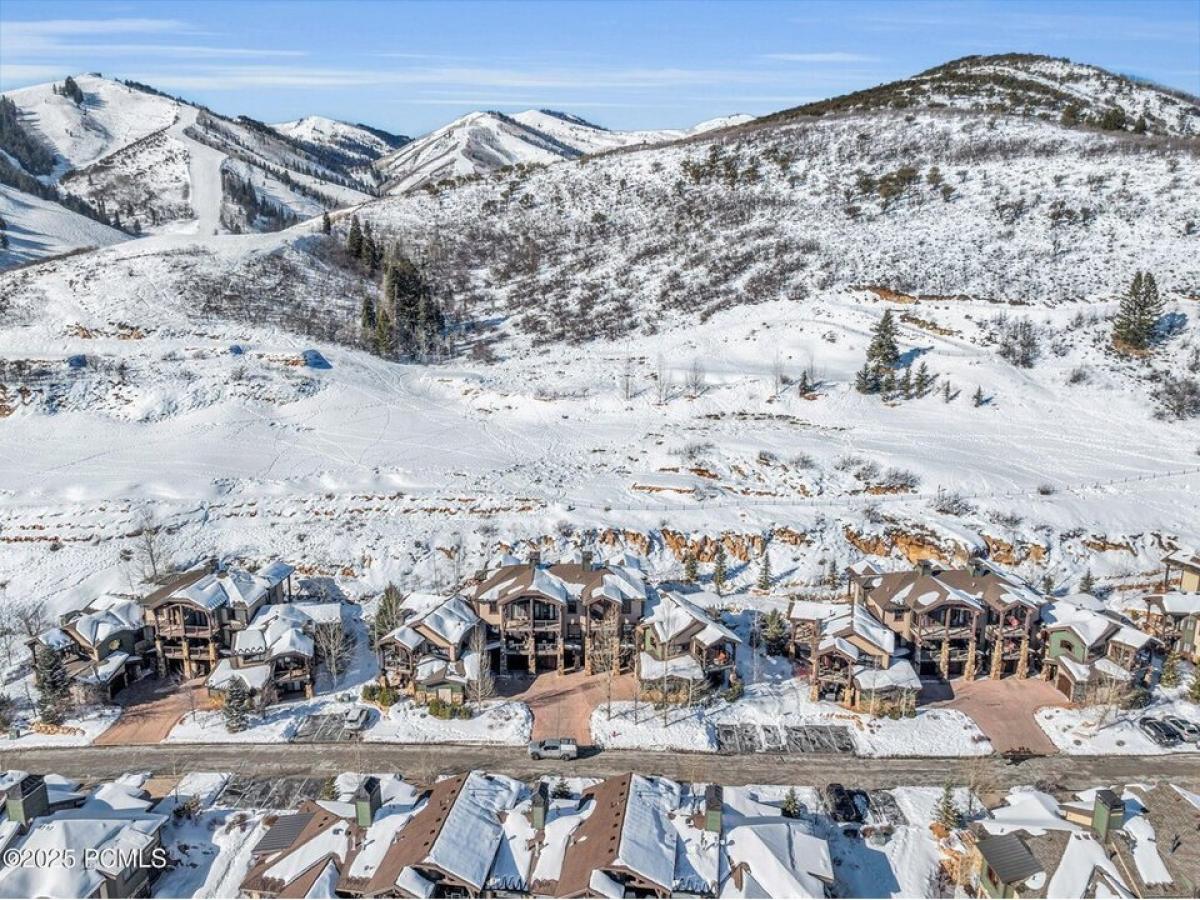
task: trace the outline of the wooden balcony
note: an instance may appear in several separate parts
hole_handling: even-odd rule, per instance
[[[157,627],[157,633],[161,638],[176,639],[193,638],[212,639],[220,630],[210,625],[186,625],[168,624]]]

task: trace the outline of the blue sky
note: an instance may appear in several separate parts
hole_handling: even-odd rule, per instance
[[[916,2],[859,0],[786,2],[379,2],[304,0],[288,2],[228,2],[4,0],[0,8],[0,88],[7,89],[88,71],[135,79],[207,104],[218,111],[278,122],[314,112],[410,134],[422,133],[472,109],[518,110],[533,107],[561,108],[613,128],[682,127],[716,115],[738,112],[758,114],[900,78],[956,57],[974,53],[1037,52],[1088,62],[1200,94],[1200,0],[1053,2]]]

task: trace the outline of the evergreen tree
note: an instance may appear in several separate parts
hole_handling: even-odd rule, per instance
[[[798,393],[802,396],[806,395],[812,391],[813,387],[807,370],[802,370],[797,386]]]
[[[789,787],[781,806],[781,812],[784,817],[794,819],[799,817],[800,811],[800,805],[797,794],[794,787]]]
[[[943,399],[944,403],[949,404],[954,398],[952,386],[949,380],[943,381]]]
[[[697,559],[694,553],[688,550],[685,555],[683,562],[684,574],[685,581],[689,583],[695,583],[698,576],[698,566]]]
[[[972,396],[973,403],[976,408],[981,407],[985,402],[985,397],[983,393],[982,388],[977,386],[976,390]]]
[[[1127,122],[1127,115],[1124,109],[1118,106],[1114,106],[1107,110],[1100,118],[1098,123],[1100,128],[1111,131],[1120,130],[1124,130]]]
[[[896,379],[894,370],[889,368],[885,370],[881,381],[880,390],[883,395],[888,398],[895,394],[896,388]]]
[[[1135,134],[1145,134],[1147,131],[1147,123],[1144,115],[1140,115],[1136,121],[1133,130]]]
[[[1157,324],[1164,308],[1153,273],[1140,271],[1135,274],[1128,290],[1122,300],[1113,326],[1113,339],[1118,346],[1140,351],[1146,349],[1152,341]]]
[[[1068,104],[1064,109],[1061,116],[1061,124],[1067,127],[1073,127],[1079,123],[1080,115],[1080,108],[1075,104]]]
[[[725,548],[723,543],[718,542],[714,556],[713,582],[718,594],[722,593],[726,584],[727,574],[727,561]]]
[[[892,311],[888,308],[876,325],[867,352],[867,362],[877,370],[894,367],[899,362],[899,352],[896,340],[897,331]]]
[[[932,387],[937,377],[931,374],[926,363],[923,361],[917,366],[915,381],[915,396],[922,397],[926,395]]]
[[[880,379],[878,374],[871,366],[868,361],[858,372],[855,377],[855,388],[859,393],[868,394],[878,393],[880,389]]]
[[[404,620],[403,600],[404,596],[395,584],[389,583],[381,596],[372,624],[372,630],[375,643],[402,625]]]
[[[49,648],[41,647],[35,654],[35,684],[39,693],[37,708],[41,721],[51,725],[61,725],[70,706],[70,680],[61,654]]]
[[[71,76],[66,76],[61,94],[68,97],[78,105],[82,105],[85,99],[83,92]]]
[[[570,788],[568,783],[562,775],[554,785],[551,792],[552,799],[565,799],[570,798],[571,794]]]
[[[762,626],[762,636],[768,654],[778,655],[785,651],[790,635],[790,631],[787,620],[781,611],[777,609],[771,609],[764,618]]]
[[[954,801],[952,786],[946,782],[941,796],[935,808],[935,820],[941,824],[948,830],[952,831],[960,827],[961,821],[961,814]]]
[[[1196,664],[1193,668],[1192,676],[1187,696],[1190,702],[1195,703],[1200,703],[1200,664]]]
[[[764,548],[761,558],[759,572],[756,585],[759,589],[765,591],[770,589],[772,582],[772,578],[769,554]]]
[[[1180,656],[1177,650],[1173,649],[1168,652],[1164,661],[1159,682],[1162,687],[1170,688],[1177,686],[1180,682],[1180,677],[1179,666]]]
[[[376,323],[375,305],[369,297],[365,297],[363,301],[361,315],[361,325],[364,335],[369,334],[373,334]]]
[[[248,715],[250,703],[250,699],[245,685],[241,678],[234,677],[229,680],[225,695],[223,713],[227,731],[231,733],[239,733],[245,730],[248,724]]]
[[[331,233],[332,228],[331,221],[328,211],[324,211],[322,215],[322,224],[321,228],[323,233],[327,235]]]
[[[903,370],[903,374],[899,380],[898,389],[902,396],[906,399],[911,399],[913,395],[913,385],[911,369],[907,367]]]
[[[1079,592],[1091,594],[1095,587],[1095,579],[1089,567],[1085,572],[1079,583]]]
[[[361,257],[363,242],[363,232],[357,216],[353,216],[348,235],[346,248],[349,255],[353,258],[357,259]]]

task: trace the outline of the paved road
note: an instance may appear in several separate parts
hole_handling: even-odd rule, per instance
[[[399,772],[420,780],[476,768],[509,775],[527,781],[541,775],[558,773],[602,777],[629,771],[664,775],[680,780],[742,784],[822,784],[833,780],[868,789],[910,785],[941,785],[948,779],[957,783],[978,782],[982,770],[994,789],[1043,781],[1076,790],[1104,784],[1163,779],[1200,792],[1200,753],[1154,756],[1042,756],[1012,765],[1002,758],[866,759],[831,754],[726,756],[642,751],[603,751],[570,763],[530,761],[521,747],[422,746],[358,743],[329,745],[257,744],[207,744],[17,750],[0,753],[0,769],[52,772],[85,780],[108,778],[130,771],[147,771],[161,775],[179,775],[194,771],[228,771],[257,776],[326,775],[349,771]]]

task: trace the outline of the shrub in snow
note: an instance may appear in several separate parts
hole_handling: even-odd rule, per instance
[[[951,491],[942,491],[932,501],[933,510],[943,514],[962,517],[973,514],[977,509],[969,500],[958,493]]]
[[[1172,420],[1183,420],[1200,415],[1200,381],[1190,377],[1175,377],[1167,376],[1158,391],[1157,399],[1159,406],[1157,417]]]

